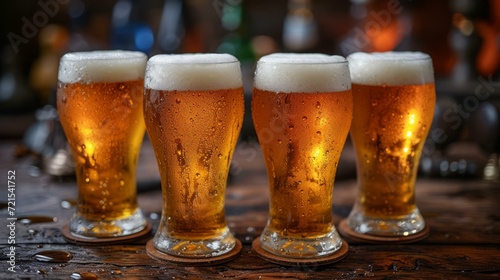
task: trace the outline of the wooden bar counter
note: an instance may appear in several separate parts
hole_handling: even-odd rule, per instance
[[[6,204],[8,200],[8,170],[15,170],[15,210],[12,216],[5,206],[1,209],[0,244],[1,252],[0,279],[217,279],[221,278],[238,279],[500,279],[500,184],[481,180],[437,179],[419,178],[416,187],[417,204],[430,228],[430,235],[424,240],[412,244],[398,245],[390,244],[378,245],[349,242],[349,255],[338,263],[322,266],[285,267],[264,261],[251,251],[251,242],[258,237],[266,223],[269,197],[266,171],[261,153],[256,142],[241,142],[235,152],[226,198],[226,217],[230,229],[243,244],[243,250],[237,258],[225,264],[204,266],[184,266],[155,260],[149,257],[145,249],[146,242],[151,239],[158,226],[161,213],[161,190],[156,162],[150,143],[145,139],[139,163],[138,194],[139,205],[153,227],[153,232],[143,240],[121,245],[78,246],[67,243],[60,232],[72,216],[77,193],[76,182],[72,177],[63,179],[47,175],[33,165],[34,157],[15,158],[14,153],[17,143],[13,141],[0,141],[0,175],[1,179],[0,202]],[[349,214],[354,202],[356,189],[352,151],[345,151],[335,185],[333,211],[336,225]],[[70,253],[69,261],[49,262],[43,256],[45,252],[55,250]],[[17,218],[14,232],[9,227],[13,217]],[[10,262],[13,258],[16,266],[12,269]],[[15,254],[12,259],[12,247]]]

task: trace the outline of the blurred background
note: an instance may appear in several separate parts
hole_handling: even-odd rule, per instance
[[[489,180],[499,180],[500,116],[500,0],[451,0],[445,1],[417,0],[250,0],[59,0],[13,1],[0,1],[1,18],[0,57],[0,143],[7,141],[19,141],[16,156],[34,155],[47,158],[53,157],[64,144],[64,137],[58,124],[55,106],[55,92],[59,59],[65,52],[105,49],[122,49],[143,51],[150,56],[162,53],[222,52],[233,54],[241,61],[246,94],[246,117],[241,141],[252,141],[255,137],[250,116],[250,96],[255,62],[262,56],[274,52],[318,52],[345,56],[356,51],[375,51],[406,50],[427,52],[433,58],[438,99],[433,127],[425,146],[420,172],[433,177],[455,177],[472,178],[483,177]],[[56,175],[64,171],[45,170]]]

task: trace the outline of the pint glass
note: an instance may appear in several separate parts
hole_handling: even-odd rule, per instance
[[[342,242],[333,223],[332,208],[334,181],[340,155],[349,131],[352,117],[352,95],[348,64],[344,57],[319,54],[272,54],[263,57],[257,62],[252,99],[252,115],[258,138],[266,163],[270,193],[270,206],[268,222],[260,238],[261,247],[272,254],[295,258],[313,258],[332,254],[342,247]]]
[[[159,251],[172,255],[184,257],[213,257],[227,253],[234,248],[236,241],[226,225],[224,208],[226,183],[232,157],[242,124],[244,111],[244,98],[239,60],[229,54],[181,54],[179,55],[158,55],[151,57],[146,66],[144,111],[147,130],[156,156],[161,178],[163,201],[161,222],[153,240],[154,247]]]
[[[348,218],[348,225],[358,233],[385,236],[406,236],[417,233],[425,227],[425,223],[415,203],[415,184],[420,156],[433,118],[435,99],[435,92],[432,60],[428,55],[417,52],[389,52],[385,53],[356,53],[349,56],[354,105],[354,115],[350,133],[356,151],[357,167],[357,175],[359,191],[355,205]]]
[[[76,211],[69,224],[70,232],[77,235],[96,237],[112,237],[129,235],[140,231],[145,228],[146,222],[136,201],[136,171],[139,153],[145,131],[143,115],[143,96],[144,74],[147,58],[145,54],[139,52],[119,51],[97,51],[91,52],[68,53],[61,58],[58,77],[57,98],[57,107],[61,123],[71,148],[75,164],[78,189],[78,201]]]

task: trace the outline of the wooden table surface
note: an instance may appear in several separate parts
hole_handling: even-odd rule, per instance
[[[182,266],[150,259],[145,250],[145,243],[152,235],[140,241],[130,244],[108,246],[79,246],[68,244],[61,235],[61,228],[68,222],[74,211],[69,202],[76,200],[76,185],[74,179],[62,179],[49,176],[33,165],[33,156],[18,158],[13,157],[16,142],[0,142],[0,175],[1,179],[0,202],[7,202],[8,188],[7,178],[9,170],[15,170],[16,176],[15,235],[11,240],[7,208],[1,209],[0,242],[1,254],[0,279],[77,279],[105,279],[114,278],[137,279],[206,279],[221,278],[244,279],[500,279],[500,185],[482,180],[418,179],[416,189],[417,203],[430,229],[430,235],[424,240],[413,244],[401,245],[375,245],[350,242],[349,255],[339,263],[323,266],[306,266],[295,268],[286,267],[266,262],[254,254],[251,249],[251,241],[258,237],[267,221],[268,201],[267,178],[261,153],[256,142],[243,142],[236,150],[227,191],[226,208],[227,222],[231,230],[244,245],[240,256],[225,264],[209,266]],[[161,214],[161,192],[157,167],[150,144],[146,139],[139,162],[138,197],[140,206],[156,232]],[[334,220],[336,224],[351,211],[356,191],[352,153],[344,152],[334,192]],[[35,255],[46,250],[63,250],[72,254],[72,259],[63,263],[53,263],[36,260]],[[49,222],[25,224],[20,219],[27,216],[50,217]],[[9,271],[9,263],[12,246],[15,252],[15,272]],[[8,244],[13,238],[16,244]]]

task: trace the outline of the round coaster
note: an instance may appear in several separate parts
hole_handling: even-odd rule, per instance
[[[153,238],[147,242],[146,246],[146,250],[149,256],[156,260],[172,262],[172,263],[188,265],[212,265],[221,264],[232,260],[236,258],[240,253],[242,249],[242,244],[237,238],[235,246],[232,250],[225,254],[219,256],[211,257],[183,257],[171,255],[160,251],[155,248]]]
[[[425,239],[429,234],[430,230],[428,226],[424,227],[424,229],[417,233],[411,235],[405,236],[383,236],[366,234],[362,234],[355,231],[347,224],[347,219],[343,219],[339,224],[337,228],[340,233],[351,241],[378,244],[388,244],[386,243],[398,244],[413,243]]]
[[[256,238],[252,243],[252,249],[258,256],[267,261],[278,264],[286,266],[304,267],[317,266],[325,265],[334,263],[339,261],[346,257],[348,253],[349,249],[348,243],[344,240],[342,240],[342,245],[340,249],[330,255],[317,257],[313,258],[299,258],[280,256],[271,253],[262,248],[260,238]]]
[[[151,233],[152,227],[148,222],[146,226],[143,230],[136,233],[124,236],[110,237],[89,237],[80,235],[76,235],[70,232],[68,223],[62,229],[62,234],[64,238],[67,242],[79,245],[106,245],[121,244],[138,240]]]

